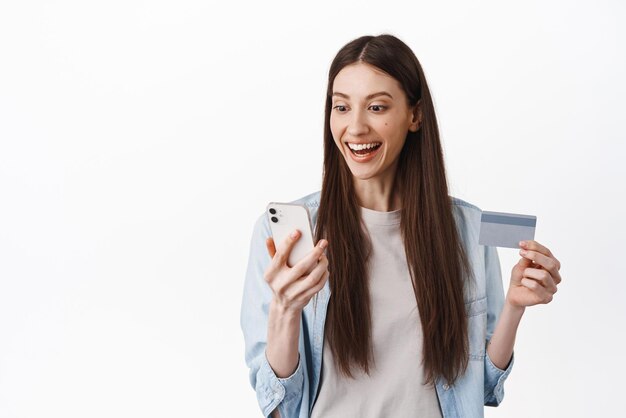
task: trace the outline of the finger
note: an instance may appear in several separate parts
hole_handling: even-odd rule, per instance
[[[521,246],[521,247],[528,250],[533,250],[542,253],[547,256],[552,256],[552,255],[549,249],[535,240],[526,240],[521,242],[525,243]]]
[[[300,231],[296,229],[290,234],[280,243],[278,248],[273,259],[274,265],[277,269],[283,265],[286,265],[289,255],[293,247],[301,235]]]
[[[522,257],[518,260],[517,264],[522,270],[525,268],[529,267],[533,267],[534,265],[531,259],[523,257]]]
[[[304,257],[293,266],[292,271],[294,275],[298,278],[310,272],[319,262],[324,254],[324,250],[327,245],[327,241],[323,239],[318,242],[317,246]]]
[[[329,272],[326,270],[323,274],[321,278],[316,285],[308,289],[302,296],[306,298],[309,298],[323,289],[327,281],[329,276]]]
[[[535,297],[538,303],[547,303],[551,302],[553,298],[553,294],[551,293],[535,280],[527,278],[522,278],[521,283],[523,286],[531,290]]]
[[[273,237],[268,237],[266,240],[266,246],[269,254],[271,258],[273,258],[275,253],[276,253],[276,250],[274,242]]]
[[[305,293],[309,290],[317,287],[324,278],[325,273],[328,271],[328,261],[326,257],[322,255],[322,261],[319,262],[311,272],[311,273],[304,277],[295,284],[293,290],[295,297],[298,297]]]
[[[328,279],[329,275],[327,269],[322,275],[321,279],[317,283],[316,285],[308,288],[299,294],[298,299],[309,302],[313,296],[324,288]]]
[[[559,271],[558,272],[558,267],[557,270],[555,272],[551,272],[552,277],[556,285],[557,283],[557,285],[562,282],[562,278]]]
[[[521,241],[525,244],[521,245],[523,249],[536,251],[554,259],[556,263],[556,269],[559,270],[560,268],[560,263],[547,247],[541,244],[534,240],[527,240],[525,241]]]
[[[316,247],[322,244],[322,240],[326,242],[324,244],[323,247],[324,251],[323,253],[325,254],[326,249],[328,246],[328,241],[324,239],[321,239],[317,242]],[[322,259],[320,258],[322,257],[318,258],[318,261]]]
[[[289,253],[293,247],[300,235],[299,232],[295,238],[291,234],[286,237],[281,244],[277,250],[272,236],[266,239],[266,246],[271,254],[272,258],[268,267],[266,274],[270,275],[274,275],[285,265],[288,258]],[[268,241],[271,239],[273,248],[270,248]],[[273,253],[270,251],[273,250]]]
[[[549,271],[552,276],[560,278],[557,267],[556,261],[551,257],[545,255],[539,252],[532,250],[526,250],[522,249],[519,253],[523,257],[533,261],[534,263],[539,265]]]
[[[557,289],[555,282],[550,274],[547,270],[534,268],[526,268],[523,273],[523,276],[537,281],[552,294],[556,293]]]

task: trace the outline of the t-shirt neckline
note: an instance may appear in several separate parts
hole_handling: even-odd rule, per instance
[[[401,209],[386,212],[373,210],[363,207],[359,205],[361,217],[366,224],[371,225],[395,225],[400,224],[401,218]]]

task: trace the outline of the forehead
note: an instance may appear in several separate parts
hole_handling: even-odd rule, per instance
[[[337,75],[334,79],[332,93],[339,92],[347,95],[352,99],[356,99],[363,98],[369,94],[379,91],[388,91],[395,99],[403,96],[403,92],[399,82],[391,76],[374,66],[363,63],[356,63],[344,67]]]

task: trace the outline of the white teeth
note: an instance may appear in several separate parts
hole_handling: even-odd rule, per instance
[[[353,149],[354,150],[359,150],[368,149],[380,144],[380,143],[359,144],[356,144],[348,143],[349,148]]]

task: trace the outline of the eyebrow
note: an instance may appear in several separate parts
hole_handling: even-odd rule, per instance
[[[367,100],[371,99],[377,96],[384,95],[388,96],[392,99],[393,99],[392,95],[389,93],[385,91],[380,91],[382,92],[373,93],[365,97],[366,101]],[[349,99],[349,96],[343,93],[339,92],[333,92],[332,96],[339,96],[344,98]]]

